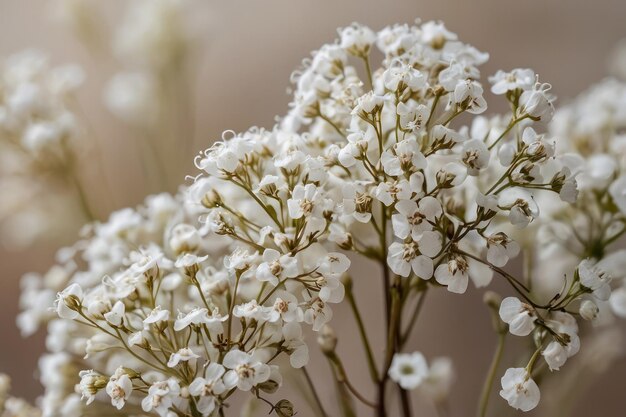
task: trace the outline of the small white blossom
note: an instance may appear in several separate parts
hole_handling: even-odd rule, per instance
[[[532,307],[522,302],[515,297],[508,297],[502,300],[499,311],[500,318],[509,325],[509,330],[511,334],[519,336],[528,336],[535,328],[534,322],[536,317]]]
[[[259,360],[255,354],[251,354],[235,349],[228,352],[225,356],[222,364],[229,369],[226,373],[223,378],[227,386],[236,386],[243,391],[248,391],[258,384],[267,381],[270,376],[270,367],[266,364]]]
[[[415,353],[408,354],[396,353],[393,358],[389,371],[389,376],[392,380],[400,385],[403,389],[410,390],[417,388],[428,376],[428,366],[424,357],[420,352],[413,352]]]
[[[525,368],[508,368],[501,380],[502,389],[499,395],[506,400],[511,407],[526,412],[532,410],[538,405],[540,398],[540,392],[538,386],[530,376]]]
[[[118,376],[112,376],[107,384],[106,388],[106,392],[111,398],[111,402],[118,410],[122,409],[128,399],[132,393],[133,387],[132,382],[128,375],[124,373]]]

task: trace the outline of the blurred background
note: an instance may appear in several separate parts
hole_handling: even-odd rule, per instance
[[[208,147],[226,129],[240,131],[254,125],[271,128],[277,115],[287,110],[289,75],[311,51],[336,38],[336,29],[357,20],[376,29],[395,23],[410,23],[415,19],[440,19],[465,42],[491,54],[490,61],[482,69],[484,78],[501,68],[530,67],[539,73],[543,82],[551,82],[561,104],[606,75],[610,53],[619,40],[626,36],[626,3],[622,0],[474,0],[384,0],[213,0],[191,1],[188,23],[193,39],[185,72],[188,83],[183,86],[188,102],[173,105],[186,128],[174,134],[174,149],[177,135],[185,135],[192,145],[180,150],[180,161],[165,169],[172,180],[160,183],[142,170],[136,138],[140,129],[121,123],[106,107],[102,89],[128,64],[111,52],[109,33],[122,22],[122,12],[130,2],[125,0],[96,1],[98,32],[87,42],[77,41],[77,27],[58,5],[70,7],[79,0],[0,0],[0,59],[26,48],[37,48],[49,54],[52,64],[76,63],[83,67],[87,78],[77,95],[77,104],[88,120],[89,147],[97,146],[103,156],[101,161],[92,160],[88,151],[79,161],[82,183],[95,217],[104,220],[112,210],[140,203],[148,193],[170,190],[185,181],[184,174],[193,172],[193,154]],[[472,291],[462,298],[440,292],[429,298],[410,347],[422,351],[428,358],[446,354],[455,359],[457,377],[449,412],[450,416],[473,415],[482,380],[496,341],[478,291]],[[54,259],[55,250],[63,243],[73,242],[81,222],[63,224],[56,236],[22,248],[4,245],[0,249],[2,289],[0,293],[0,370],[12,376],[15,395],[34,399],[41,389],[36,379],[36,361],[44,346],[41,334],[23,340],[14,322],[18,310],[19,276],[29,271],[45,271]],[[624,416],[626,359],[619,359],[599,381],[591,381],[586,390],[571,395],[572,416]],[[349,315],[342,313],[340,306],[333,323],[342,336],[339,351],[348,359],[348,371],[356,382],[367,372],[361,350],[350,339],[357,336]],[[377,300],[373,277],[368,276],[368,265],[360,265],[354,275],[357,295],[364,306]],[[375,303],[365,318],[373,326],[382,325]],[[493,400],[492,415],[515,415],[509,408],[498,411]],[[15,234],[28,220],[22,219],[8,225]],[[321,389],[323,397],[331,397],[331,383]],[[314,369],[315,378],[323,378],[327,368]],[[0,203],[11,196],[0,193]],[[431,412],[425,404],[424,416]]]

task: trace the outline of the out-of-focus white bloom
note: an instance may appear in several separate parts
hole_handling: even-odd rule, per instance
[[[186,1],[174,0],[134,0],[127,9],[115,37],[114,50],[121,57],[139,66],[153,70],[157,72],[175,68],[187,51],[188,43],[192,38],[184,19]]]
[[[415,352],[410,354],[404,354],[398,353],[394,355],[389,371],[389,376],[392,380],[400,385],[403,389],[410,390],[417,388],[429,375],[427,362],[423,355],[419,352]]]
[[[117,117],[127,123],[138,127],[145,128],[152,127],[159,115],[159,105],[157,88],[154,80],[147,73],[133,72],[118,73],[110,80],[106,87],[104,95],[104,101],[108,109]]]
[[[434,403],[442,403],[448,398],[455,376],[452,362],[449,358],[443,357],[433,359],[429,367],[428,374],[419,387],[420,391],[430,398]]]
[[[527,91],[534,87],[536,76],[533,70],[517,68],[509,72],[498,70],[495,75],[489,78],[490,83],[492,84],[491,91],[495,94],[503,94],[517,90]]]
[[[581,304],[579,311],[579,314],[586,320],[592,321],[596,319],[599,313],[599,309],[597,305],[591,300],[584,300]]]

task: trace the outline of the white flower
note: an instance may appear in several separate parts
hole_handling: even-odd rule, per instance
[[[300,322],[304,320],[303,312],[299,305],[298,299],[294,295],[286,291],[282,291],[278,293],[275,299],[272,307],[275,311],[279,313],[284,322],[288,323],[294,321]]]
[[[436,223],[436,218],[442,215],[442,208],[440,202],[432,196],[427,196],[420,199],[417,203],[411,200],[401,200],[395,206],[398,213],[392,215],[392,225],[395,235],[401,239],[405,239],[410,235],[414,240],[418,240],[422,232],[429,231],[433,229],[432,223]]]
[[[331,277],[339,277],[348,270],[351,264],[350,259],[345,255],[341,253],[337,252],[329,252],[320,260],[318,264],[317,271],[326,276]]]
[[[577,270],[581,285],[586,288],[592,291],[593,295],[600,300],[605,301],[609,299],[611,293],[611,289],[609,284],[611,280],[611,277],[603,271],[589,259],[585,259],[579,263]]]
[[[95,400],[95,396],[97,392],[101,389],[105,387],[106,382],[106,378],[100,374],[91,370],[83,370],[79,372],[79,376],[81,379],[78,388],[81,394],[81,399],[87,399],[86,404],[91,404]]]
[[[626,214],[626,175],[622,175],[614,181],[613,181],[609,187],[609,193],[622,214]]]
[[[172,368],[176,366],[181,362],[186,362],[194,360],[201,356],[195,354],[190,348],[186,347],[180,349],[176,352],[171,354],[169,359],[167,365]]]
[[[127,342],[130,347],[137,345],[142,345],[146,343],[146,338],[143,331],[139,331],[129,335],[128,340]]]
[[[499,207],[503,209],[509,210],[509,221],[515,226],[519,228],[524,228],[533,220],[539,216],[539,207],[530,193],[524,189],[518,188],[510,188],[501,193],[498,203]]]
[[[381,160],[385,173],[391,176],[400,176],[407,172],[411,173],[426,168],[427,162],[425,157],[420,151],[416,139],[405,139],[396,144],[390,149],[384,151],[381,157]]]
[[[260,281],[264,282],[266,281],[276,287],[281,279],[292,278],[298,275],[299,270],[298,268],[297,259],[288,255],[281,255],[281,253],[274,249],[266,249],[263,254],[263,262],[258,267],[256,271],[256,278]]]
[[[298,369],[308,364],[309,359],[309,351],[308,347],[304,341],[301,327],[299,323],[295,322],[290,322],[285,325],[282,330],[284,339],[283,347],[289,352],[290,363],[292,367]]]
[[[157,120],[159,111],[158,100],[158,91],[156,82],[149,74],[140,72],[125,72],[117,74],[110,80],[105,89],[104,98],[104,102],[108,110],[125,123],[142,128],[151,127]]]
[[[426,80],[423,74],[412,66],[403,63],[399,60],[395,60],[388,69],[386,69],[382,76],[384,85],[388,90],[395,91],[401,87],[400,91],[402,91],[406,88],[408,88],[412,91],[416,91],[426,85]]]
[[[623,286],[613,291],[611,294],[609,301],[612,311],[618,316],[622,318],[626,318],[626,286]]]
[[[416,388],[428,377],[428,366],[424,357],[420,352],[413,352],[415,353],[408,354],[396,353],[393,358],[392,363],[389,369],[389,376],[392,380],[400,385],[404,390],[411,390]]]
[[[452,362],[449,358],[443,357],[433,359],[429,367],[428,374],[419,387],[420,391],[427,395],[434,403],[443,403],[448,397],[450,390],[455,378],[455,375]]]
[[[328,322],[332,319],[333,313],[331,307],[318,296],[307,301],[304,313],[304,321],[308,324],[312,325],[312,331],[318,331]]]
[[[321,193],[314,184],[307,184],[303,186],[299,184],[293,189],[292,197],[287,202],[290,217],[296,219],[304,217],[308,217],[317,212],[316,209],[322,198]]]
[[[204,415],[210,415],[213,411],[215,409],[217,396],[221,395],[228,389],[222,380],[225,371],[224,367],[220,364],[213,362],[209,364],[204,373],[204,377],[196,377],[189,386],[189,394],[200,398],[197,402],[197,409]]]
[[[518,243],[512,240],[503,232],[497,232],[487,238],[487,261],[493,265],[498,267],[502,267],[506,265],[510,259],[516,257],[520,251],[520,247]]]
[[[230,370],[225,374],[223,379],[227,386],[236,386],[243,391],[248,391],[258,384],[267,381],[270,376],[270,367],[266,364],[258,359],[257,355],[244,352],[237,349],[233,349],[224,356],[223,365]]]
[[[499,95],[519,89],[524,91],[532,89],[536,79],[535,72],[531,69],[526,69],[516,68],[509,72],[498,70],[495,75],[489,77],[489,80],[492,85],[491,90],[493,94]]]
[[[163,310],[160,306],[156,306],[148,315],[143,321],[144,327],[147,331],[150,325],[159,323],[163,321],[169,321],[170,312],[167,310]]]
[[[180,393],[180,387],[178,382],[173,378],[167,379],[169,380],[157,382],[150,386],[147,396],[141,401],[142,409],[146,412],[154,411],[162,417],[168,417],[168,413],[170,408],[178,397]]]
[[[564,365],[567,359],[578,353],[580,346],[580,340],[578,334],[578,326],[575,318],[568,313],[558,312],[553,312],[550,318],[546,323],[559,337],[548,344],[542,352],[543,357],[551,370],[557,370]]]
[[[223,173],[232,173],[236,171],[240,164],[240,160],[244,158],[247,152],[251,151],[251,145],[247,139],[236,136],[228,142],[216,142],[205,154],[205,158],[201,159],[196,162],[197,166],[209,174],[215,176],[219,176]]]
[[[352,25],[342,29],[339,29],[340,41],[340,46],[353,55],[363,56],[368,54],[371,46],[376,40],[376,34],[368,27],[355,23],[352,24]]]
[[[403,200],[409,200],[414,190],[412,185],[405,179],[401,179],[396,181],[382,182],[377,185],[373,192],[374,197],[387,206],[389,206],[396,201]],[[416,192],[421,193],[421,182]],[[418,173],[415,173],[414,176],[422,175]]]
[[[245,318],[255,320],[259,322],[275,322],[280,319],[280,314],[272,308],[261,305],[259,305],[255,298],[252,300],[243,304],[235,305],[233,309],[233,316],[241,318]]]
[[[76,319],[79,315],[78,311],[80,307],[79,306],[83,297],[83,292],[81,288],[77,283],[73,283],[64,290],[58,293],[56,301],[56,311],[59,317],[66,319]]]
[[[579,308],[579,313],[583,319],[591,321],[595,320],[598,316],[599,312],[599,309],[596,303],[591,300],[584,300],[581,304]],[[613,297],[614,291],[611,295],[611,300]]]
[[[465,80],[461,80],[455,85],[453,96],[454,103],[462,104],[468,113],[477,114],[484,112],[487,108],[487,103],[483,96],[483,87],[476,81],[467,79]]]
[[[435,278],[438,283],[447,286],[448,291],[455,293],[462,294],[466,292],[469,280],[469,265],[467,260],[463,256],[457,255],[452,257],[445,263],[438,266],[434,273]]]
[[[400,116],[400,125],[403,129],[408,130],[414,133],[417,133],[423,129],[425,123],[428,119],[430,112],[429,108],[422,104],[417,104],[413,100],[408,102],[399,102],[396,111],[398,116]]]
[[[121,326],[125,315],[125,305],[121,301],[117,301],[109,312],[104,314],[105,320],[110,324],[114,326]]]
[[[188,268],[196,266],[208,259],[208,255],[202,256],[198,256],[192,253],[182,253],[177,259],[174,265],[178,268]]]
[[[509,325],[509,330],[511,334],[519,336],[528,336],[534,329],[535,314],[531,306],[521,302],[517,297],[506,297],[502,302],[499,309],[500,318]]]
[[[213,311],[211,315],[208,314],[208,309],[196,307],[186,314],[179,312],[178,316],[173,326],[175,331],[180,331],[191,325],[207,325],[208,329],[213,333],[222,333],[222,323],[228,319],[228,315],[222,317],[217,309]]]
[[[487,168],[490,158],[490,153],[484,141],[479,139],[472,139],[464,143],[461,155],[461,159],[467,168],[468,174],[473,176],[477,176],[481,170]]]
[[[387,257],[387,263],[394,273],[404,277],[408,277],[412,271],[419,277],[426,280],[432,277],[434,266],[431,258],[436,256],[441,249],[441,242],[439,234],[431,231],[425,231],[418,241],[410,241],[403,243],[395,242],[390,245]]]
[[[506,400],[511,407],[525,412],[533,409],[538,405],[540,398],[540,392],[538,386],[530,376],[525,368],[508,368],[501,380],[502,389],[499,395]]]
[[[361,187],[356,184],[349,183],[344,186],[342,190],[343,194],[343,204],[342,204],[344,215],[353,216],[356,220],[363,223],[367,223],[370,221],[372,214],[372,207],[373,199],[371,195]]]
[[[520,110],[522,115],[528,115],[531,117],[545,122],[550,121],[554,112],[554,108],[552,103],[553,99],[551,95],[548,93],[551,88],[550,84],[542,84],[536,83],[535,87],[531,90],[524,91],[520,97]]]
[[[127,374],[122,374],[119,376],[112,376],[107,384],[106,388],[106,392],[111,398],[111,402],[118,410],[122,409],[128,399],[132,393],[133,387],[131,380]]]
[[[183,223],[182,223],[177,225],[172,229],[169,244],[170,248],[177,254],[184,252],[193,252],[201,245],[201,237],[195,226]]]
[[[230,256],[224,257],[224,265],[227,269],[231,270],[242,271],[247,271],[243,274],[245,274],[249,271],[250,266],[254,264],[258,255],[255,253],[251,254],[246,250],[238,247],[232,252]]]

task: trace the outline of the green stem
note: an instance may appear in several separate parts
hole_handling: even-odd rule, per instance
[[[352,284],[346,286],[346,294],[347,298],[356,320],[360,335],[366,354],[371,378],[375,383],[379,378],[377,368],[366,331],[362,318],[352,291]]]
[[[322,417],[328,417],[327,413],[323,407],[322,403],[313,383],[312,379],[311,379],[306,367],[302,367],[303,374],[305,375],[305,378],[310,389],[317,406]]]
[[[79,203],[82,210],[85,215],[90,222],[97,219],[91,207],[86,193],[75,173],[71,173],[71,180],[75,187],[77,194]]]
[[[498,369],[503,354],[506,336],[506,332],[500,331],[498,335],[498,344],[495,352],[486,378],[483,386],[478,415],[480,417],[485,417],[487,411],[489,399],[496,373]]]

